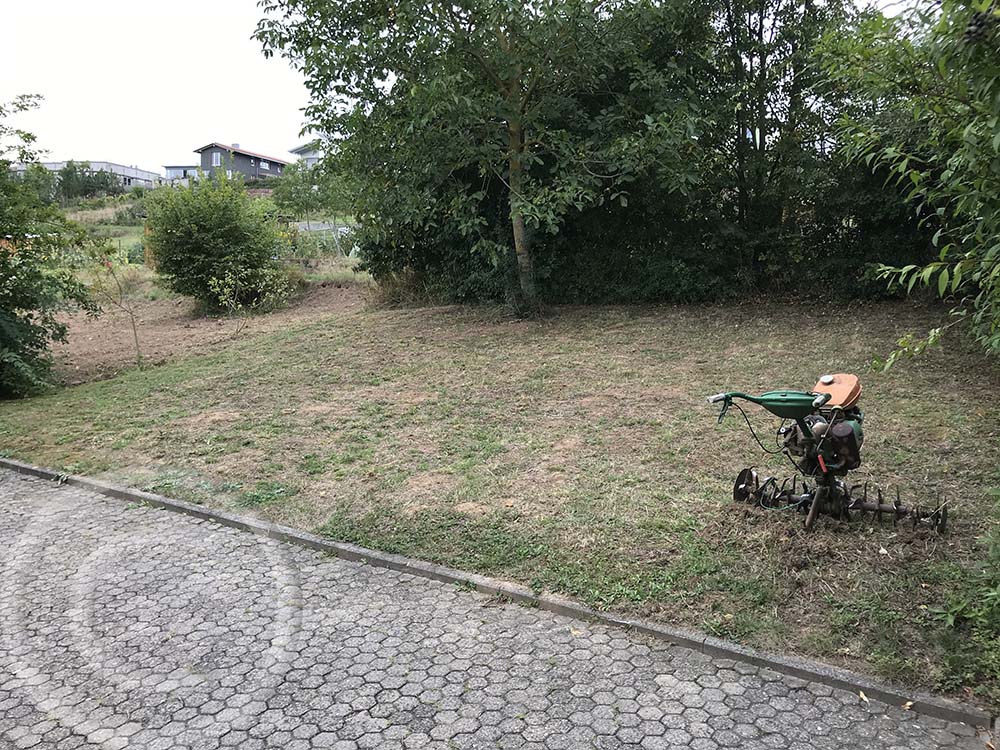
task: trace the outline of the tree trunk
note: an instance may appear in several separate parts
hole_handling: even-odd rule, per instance
[[[765,197],[768,150],[768,138],[767,105],[769,90],[768,82],[769,62],[768,49],[765,43],[765,29],[768,5],[767,0],[760,0],[758,11],[756,40],[757,54],[755,90],[753,105],[754,134],[755,148],[753,155],[754,161],[749,199],[750,213],[749,219],[752,225],[754,234],[758,235],[762,227],[771,228],[773,220],[768,203]],[[760,243],[754,242],[751,260],[754,278],[759,278],[763,274],[762,247]],[[772,19],[772,23],[777,23],[777,19]]]
[[[139,369],[143,369],[143,362],[137,328],[137,322],[135,313],[130,307],[127,311],[129,316],[132,330],[136,357],[136,364]]]
[[[532,259],[523,215],[518,207],[518,201],[522,194],[524,182],[522,154],[524,147],[524,136],[520,122],[513,121],[508,123],[508,149],[510,214],[512,226],[519,287],[520,306],[529,310],[537,306],[537,296]]]
[[[332,218],[333,229],[334,235],[334,240],[337,251],[339,255],[346,257],[346,255],[343,251],[340,244],[339,227],[337,222],[336,213],[333,213]]]
[[[745,107],[738,107],[735,117],[735,140],[737,211],[737,223],[741,229],[746,230],[749,211],[748,179],[747,170],[747,141],[749,130]],[[742,90],[747,78],[744,60],[741,54],[741,46],[742,32],[740,26],[742,20],[733,2],[727,2],[726,7],[726,19],[733,73],[737,89]]]

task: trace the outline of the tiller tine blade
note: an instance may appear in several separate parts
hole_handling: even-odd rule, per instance
[[[746,468],[740,472],[734,484],[733,493],[733,499],[737,502],[749,502],[756,503],[760,487],[758,475],[752,468]]]
[[[845,506],[845,512],[858,511],[862,520],[868,518],[874,523],[881,525],[887,517],[895,528],[901,520],[908,519],[912,527],[927,526],[942,534],[946,530],[948,514],[946,501],[933,510],[929,510],[920,506],[908,506],[902,504],[898,488],[891,502],[886,500],[884,492],[879,488],[875,488],[875,499],[870,501],[868,497],[868,482],[863,485],[862,495],[849,500]],[[848,496],[853,495],[859,484],[851,487]]]
[[[818,514],[823,514],[843,521],[866,520],[881,525],[888,520],[895,528],[901,520],[908,519],[914,528],[923,525],[943,534],[947,526],[948,510],[946,501],[933,510],[915,506],[902,505],[898,489],[890,502],[881,488],[873,487],[869,494],[869,482],[850,486],[839,480],[821,492],[821,486],[811,487],[803,479],[801,486],[795,476],[780,481],[772,476],[761,477],[753,468],[746,468],[740,472],[734,484],[733,501],[754,504],[767,509],[795,510],[807,514],[807,528],[812,526]]]

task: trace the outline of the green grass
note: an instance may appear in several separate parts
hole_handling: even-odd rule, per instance
[[[141,243],[144,237],[144,229],[142,225],[126,225],[96,224],[89,227],[91,233],[95,237],[109,240],[116,248],[121,247],[124,251],[136,244]]]
[[[993,404],[1000,385],[999,370],[962,341],[883,375],[867,372],[869,358],[886,352],[904,331],[926,329],[940,313],[899,303],[835,309],[818,320],[805,307],[772,305],[729,308],[565,308],[537,321],[515,321],[498,309],[349,310],[328,318],[225,344],[215,352],[0,406],[0,441],[12,455],[39,463],[94,474],[313,531],[335,538],[489,574],[576,597],[589,604],[683,624],[756,646],[807,655],[1000,705],[1000,638],[965,612],[951,628],[934,613],[958,596],[984,597],[979,575],[997,528],[1000,447]],[[737,414],[718,426],[703,396],[726,389],[809,388],[824,370],[859,372],[863,378],[866,438],[862,475],[901,488],[904,499],[930,504],[950,498],[953,522],[948,536],[821,520],[814,534],[803,534],[799,516],[732,506],[731,480],[744,464],[785,475],[783,462],[760,455]],[[759,411],[750,415],[764,438],[774,425]]]
[[[237,502],[241,507],[255,507],[282,502],[296,494],[297,490],[282,483],[272,480],[257,482],[252,488],[242,492]]]
[[[338,286],[368,286],[372,284],[371,276],[366,272],[357,270],[359,263],[358,259],[337,256],[333,257],[311,259],[307,261],[307,265],[303,270],[303,277],[305,281],[315,284],[326,284]]]

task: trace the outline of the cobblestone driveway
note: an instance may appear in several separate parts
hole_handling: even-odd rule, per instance
[[[132,506],[81,490],[0,472],[0,748],[216,748],[543,748],[859,748],[984,748],[969,727],[919,716],[743,664],[717,660],[612,628],[586,625],[540,611],[502,604],[448,585],[344,561],[170,512]]]

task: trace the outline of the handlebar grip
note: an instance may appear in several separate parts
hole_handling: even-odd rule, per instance
[[[727,393],[721,393],[714,395],[707,398],[707,403],[716,403],[725,400]]]
[[[831,400],[833,394],[829,393],[819,393],[813,401],[812,404],[814,408],[819,408],[821,407]]]

